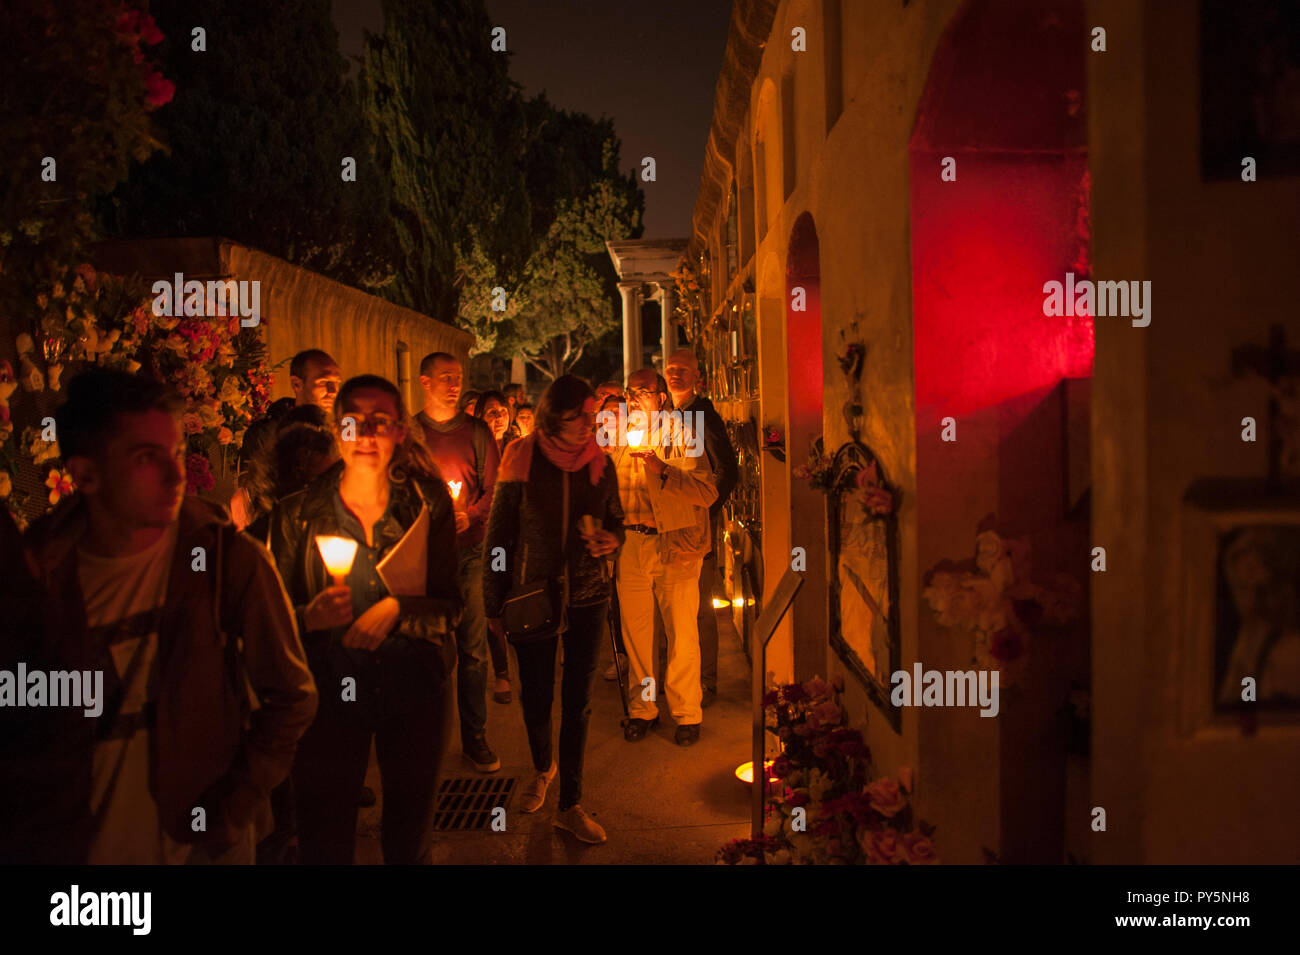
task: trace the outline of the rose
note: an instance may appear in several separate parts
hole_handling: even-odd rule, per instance
[[[805,682],[804,687],[809,697],[815,701],[829,698],[832,694],[831,687],[819,677],[815,677],[806,683]]]
[[[897,832],[891,828],[872,830],[860,830],[859,842],[866,856],[867,864],[882,865],[888,865],[900,861],[901,848]],[[861,836],[865,832],[865,839]]]
[[[12,492],[12,480],[10,474],[6,471],[0,471],[0,499],[8,498]]]
[[[187,435],[191,435],[201,433],[204,429],[203,421],[197,413],[189,412],[182,415],[182,425],[184,430]]]
[[[198,414],[205,429],[216,428],[220,427],[223,423],[224,419],[220,413],[218,404],[213,401],[209,400],[198,406]]]
[[[910,865],[934,864],[939,861],[934,845],[927,837],[918,832],[907,833],[901,840],[900,845],[902,858]]]
[[[212,490],[215,486],[215,481],[211,473],[209,462],[203,454],[192,453],[187,456],[186,465],[187,493],[192,493]]]
[[[837,725],[842,717],[842,711],[838,705],[832,701],[828,700],[814,707],[810,715],[809,721],[813,729],[819,729],[829,726]]]
[[[229,428],[223,426],[219,428],[217,438],[219,444],[224,445],[230,444],[233,439],[233,434]]]
[[[906,807],[907,799],[896,781],[888,778],[883,778],[874,782],[865,788],[864,792],[869,798],[871,808],[886,818],[895,816]]]

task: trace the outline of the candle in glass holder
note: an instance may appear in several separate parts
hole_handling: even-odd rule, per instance
[[[315,540],[327,570],[332,576],[335,584],[342,584],[351,569],[357,549],[357,542],[350,538],[325,535],[317,535]]]

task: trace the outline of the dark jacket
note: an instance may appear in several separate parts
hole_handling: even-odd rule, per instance
[[[709,508],[711,518],[716,526],[718,516],[738,481],[738,469],[737,456],[727,433],[725,422],[707,397],[697,395],[682,411],[703,411],[705,427],[705,449],[717,479],[717,498]]]
[[[234,531],[224,510],[196,497],[186,497],[180,510],[178,535],[159,626],[158,677],[150,784],[166,833],[178,842],[221,841],[221,819],[241,828],[266,809],[268,794],[290,771],[298,740],[316,715],[317,693],[279,576],[263,549]],[[49,669],[90,670],[100,666],[99,648],[90,647],[78,576],[76,546],[87,526],[84,501],[78,495],[30,528],[26,541],[38,578],[46,635],[37,657]],[[58,788],[55,805],[35,825],[48,827],[50,852],[61,861],[81,862],[85,854],[96,720],[86,719],[80,710],[60,709],[46,727],[53,735],[44,741],[35,775]],[[206,808],[207,833],[195,833],[190,826],[194,807]],[[195,548],[204,548],[206,569],[195,570]],[[216,593],[218,569],[222,580],[219,604]],[[247,694],[250,686],[257,698],[257,709]]]
[[[412,526],[426,504],[430,512],[427,564],[427,587],[424,596],[398,596],[400,618],[392,633],[441,644],[445,635],[452,633],[461,616],[462,604],[457,582],[458,561],[455,540],[455,522],[450,495],[442,481],[412,479],[391,486],[389,510],[404,532]],[[270,548],[285,584],[307,648],[325,634],[307,631],[302,613],[313,597],[332,583],[315,543],[316,535],[338,535],[340,531],[333,506],[344,467],[339,461],[302,491],[288,496],[277,505],[272,523]]]
[[[498,480],[484,544],[483,557],[484,612],[488,618],[500,617],[509,592],[518,586],[521,567],[524,585],[543,582],[569,570],[569,606],[590,606],[609,599],[611,583],[601,572],[605,559],[591,557],[580,535],[579,517],[586,513],[601,519],[603,529],[612,532],[622,546],[624,538],[623,517],[614,464],[606,454],[604,471],[597,487],[592,485],[586,467],[571,473],[558,468],[536,447],[529,468],[528,483]],[[561,554],[563,501],[566,492],[569,498],[569,523],[566,550]],[[504,556],[504,570],[493,569],[501,566],[497,556]]]
[[[397,625],[375,653],[341,646],[342,627],[332,631],[307,631],[304,614],[308,602],[332,583],[314,540],[317,535],[339,535],[341,531],[334,504],[344,467],[340,461],[305,489],[282,500],[273,512],[270,547],[294,608],[313,673],[332,702],[338,698],[340,678],[351,676],[360,684],[387,689],[381,709],[370,694],[359,695],[365,717],[376,718],[397,713],[417,695],[427,693],[430,681],[439,686],[454,665],[454,640],[450,638],[463,610],[458,584],[458,558],[451,497],[442,481],[415,478],[391,486],[388,512],[405,535],[427,505],[429,514],[426,587],[421,596],[396,596],[401,610]],[[376,540],[384,557],[402,538],[397,535]]]

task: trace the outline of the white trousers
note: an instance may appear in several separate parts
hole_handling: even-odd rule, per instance
[[[658,716],[657,695],[665,693],[673,718],[680,726],[702,723],[699,638],[697,618],[702,557],[677,559],[665,567],[658,556],[657,537],[629,530],[618,560],[617,585],[624,640],[629,659],[629,713],[634,718],[650,720]],[[654,679],[654,610],[657,603],[663,620],[668,652],[666,687],[643,683],[647,678]]]

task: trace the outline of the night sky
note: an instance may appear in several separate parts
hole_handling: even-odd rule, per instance
[[[556,107],[613,118],[621,142],[622,168],[639,170],[642,156],[655,157],[658,181],[641,183],[646,196],[645,238],[688,237],[712,113],[714,89],[725,48],[731,0],[485,0],[493,22],[505,27],[511,57],[510,74],[530,96],[544,91]],[[382,30],[381,0],[334,0],[334,15],[345,55],[360,53],[363,29]]]

